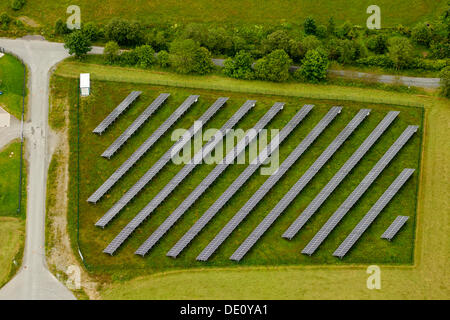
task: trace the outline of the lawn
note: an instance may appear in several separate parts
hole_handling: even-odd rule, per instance
[[[12,217],[0,217],[0,234],[2,235],[0,239],[0,288],[4,285],[13,274],[20,264],[21,256],[22,244],[24,240],[25,225],[24,220]]]
[[[0,89],[3,93],[0,97],[0,105],[6,109],[10,113],[20,120],[22,113],[22,102],[24,67],[21,62],[11,55],[6,55],[2,58],[0,58]]]
[[[332,252],[404,167],[418,168],[422,130],[412,139],[366,194],[313,257],[302,256],[299,252],[319,228],[405,128],[409,124],[422,124],[422,108],[392,106],[380,104],[316,99],[252,93],[183,88],[144,84],[140,75],[152,76],[152,72],[134,74],[136,84],[111,82],[95,80],[91,97],[81,100],[80,111],[80,182],[80,247],[89,270],[98,275],[111,275],[113,279],[126,279],[140,275],[169,270],[204,267],[306,265],[342,265],[368,263],[399,264],[411,265],[413,260],[418,173],[410,180],[348,256],[341,261],[331,256]],[[270,123],[269,128],[282,128],[304,103],[314,103],[316,107],[283,144],[280,156],[282,161],[333,105],[344,105],[343,111],[303,156],[280,181],[240,227],[224,244],[208,263],[197,262],[194,258],[264,181],[267,177],[254,175],[178,259],[170,259],[164,255],[182,235],[244,169],[244,165],[232,165],[144,259],[133,254],[136,249],[213,168],[208,165],[200,165],[152,215],[123,246],[113,258],[100,253],[130,219],[138,213],[181,167],[169,163],[149,185],[104,231],[93,225],[132,184],[171,146],[170,133],[162,137],[152,149],[112,190],[98,205],[90,205],[85,200],[162,122],[188,95],[195,93],[201,94],[200,101],[178,121],[173,128],[186,128],[219,96],[230,96],[230,102],[207,124],[208,128],[220,127],[246,99],[258,99],[258,105],[238,124],[239,128],[248,129],[277,101],[286,101],[286,108]],[[354,115],[362,107],[373,108],[371,114],[312,181],[239,265],[227,259],[269,210],[274,206]],[[397,120],[335,192],[296,239],[290,242],[281,239],[280,235],[347,159],[390,109],[402,111]],[[162,92],[168,92],[172,94],[166,105],[109,161],[101,158],[101,153],[157,95]],[[77,82],[56,76],[51,95],[61,97],[61,91],[70,96],[72,104],[71,121],[71,182],[69,225],[72,240],[76,243],[76,127],[75,98],[69,84]],[[139,101],[122,116],[104,135],[98,137],[89,133],[130,90],[140,90],[144,92]],[[398,213],[408,215],[413,218],[395,242],[390,243],[379,240],[379,236]],[[57,75],[70,75],[71,63],[64,63],[57,69]],[[303,85],[286,84],[277,86],[302,94]],[[89,66],[93,79],[107,75],[107,72],[96,74],[97,66]],[[224,83],[230,86],[243,83],[231,80]],[[247,82],[248,86],[258,87],[261,82]],[[118,75],[119,68],[114,68],[113,77]],[[246,86],[238,88],[244,92]],[[50,118],[58,118],[51,114]]]
[[[348,0],[319,0],[315,1],[305,0],[292,1],[288,0],[240,0],[214,1],[198,0],[194,1],[160,0],[147,1],[141,0],[113,0],[105,2],[81,0],[75,1],[51,1],[36,0],[28,1],[24,8],[15,14],[9,7],[9,1],[1,1],[0,6],[0,12],[6,11],[10,14],[27,16],[43,26],[52,28],[58,19],[67,19],[66,8],[70,5],[78,5],[81,9],[82,20],[86,22],[91,21],[105,23],[115,17],[119,17],[151,24],[176,24],[192,22],[203,22],[217,24],[263,24],[270,25],[282,23],[299,23],[309,16],[313,16],[323,23],[327,23],[329,16],[334,16],[337,22],[348,20],[364,27],[367,17],[366,8],[374,3],[368,0],[360,1],[352,1],[350,6]],[[382,27],[391,27],[398,24],[412,25],[419,21],[433,18],[446,4],[446,0],[434,1],[417,0],[413,1],[396,1],[380,0],[376,3],[381,9]]]

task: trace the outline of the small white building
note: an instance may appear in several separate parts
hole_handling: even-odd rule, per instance
[[[1,107],[0,108],[0,128],[5,127],[10,127],[10,124],[11,118],[10,114]]]
[[[88,73],[84,73],[80,74],[80,88],[81,96],[89,96],[90,92],[90,74]]]

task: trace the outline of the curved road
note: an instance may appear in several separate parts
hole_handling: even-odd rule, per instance
[[[0,47],[4,48],[6,52],[10,52],[21,58],[27,65],[29,73],[29,108],[30,122],[25,124],[24,134],[27,141],[26,146],[29,157],[29,165],[27,207],[26,236],[24,255],[21,268],[15,277],[0,290],[0,299],[75,299],[74,295],[50,273],[47,267],[45,257],[45,213],[47,172],[51,154],[48,147],[49,130],[48,125],[49,97],[49,83],[50,71],[53,66],[69,56],[62,43],[54,43],[45,41],[16,39],[0,39]],[[100,48],[94,48],[94,53],[99,53]]]

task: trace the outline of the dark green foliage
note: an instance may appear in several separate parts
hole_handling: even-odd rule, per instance
[[[432,38],[432,34],[431,25],[428,23],[418,23],[411,31],[411,39],[418,44],[428,47]]]
[[[254,75],[252,67],[253,60],[251,55],[247,52],[241,50],[233,59],[229,58],[225,61],[224,74],[230,77],[238,79],[253,79]]]
[[[149,68],[153,65],[154,65],[156,61],[155,52],[151,46],[149,45],[145,45],[137,47],[134,50],[136,54],[138,62],[138,66],[142,68]]]
[[[368,49],[377,54],[382,54],[386,53],[387,49],[387,37],[383,34],[377,34],[379,35],[374,35],[369,37],[366,43]]]
[[[81,30],[76,30],[70,34],[65,36],[65,42],[64,47],[69,50],[69,54],[75,54],[76,58],[81,58],[85,56],[91,49],[91,42],[88,36]]]
[[[255,74],[257,78],[263,80],[267,80],[277,82],[281,82],[285,81],[289,79],[289,68],[292,63],[292,61],[287,53],[283,50],[276,50],[259,60],[255,64]]]
[[[125,51],[120,54],[120,64],[123,66],[136,66],[139,60],[138,61],[138,57],[135,51],[133,50],[129,51]]]
[[[395,67],[391,59],[386,55],[376,55],[374,56],[370,56],[365,58],[359,59],[356,62],[360,65],[371,67],[391,68]]]
[[[321,24],[322,25],[318,25],[316,33],[317,37],[323,39],[327,37],[328,35],[327,27],[326,26]]]
[[[11,21],[12,21],[11,17],[6,13],[2,13],[0,16],[0,26],[3,30],[7,30]]]
[[[11,7],[12,9],[17,11],[18,10],[22,9],[22,7],[26,4],[26,0],[11,0]]]
[[[353,28],[353,25],[348,21],[347,21],[340,26],[339,27],[336,32],[337,36],[342,39],[352,39],[352,34],[351,32]]]
[[[307,35],[315,35],[317,31],[317,26],[315,20],[311,17],[307,17],[304,22],[304,30]]]
[[[327,46],[328,52],[328,56],[330,60],[335,60],[341,63],[346,64],[350,64],[354,62],[359,59],[364,58],[367,54],[367,50],[362,42],[360,41],[344,39],[345,40],[337,39],[332,39]]]
[[[55,24],[55,29],[54,27],[55,33],[55,34],[60,35],[64,35],[70,33],[70,31],[67,27],[66,23],[64,23],[62,19],[58,19]]]
[[[113,19],[106,25],[105,30],[105,35],[107,39],[111,41],[116,41],[120,45],[127,45],[132,46],[137,45],[143,42],[143,33],[141,25],[137,22],[129,22],[125,20],[121,19]]]
[[[336,25],[333,17],[330,17],[328,21],[327,27],[327,31],[329,36],[334,36],[336,33]]]
[[[267,38],[263,41],[262,46],[263,46],[263,50],[265,53],[269,53],[273,51],[278,49],[283,50],[286,52],[289,52],[290,46],[290,41],[291,39],[288,34],[285,30],[277,30],[267,36]]]
[[[96,41],[102,38],[103,36],[102,30],[95,24],[93,22],[89,22],[87,23],[82,25],[82,29],[83,31],[88,37],[91,41]]]
[[[169,66],[169,54],[167,51],[163,50],[162,50],[158,52],[157,57],[157,62],[159,66],[165,68]]]
[[[446,67],[440,72],[441,84],[441,92],[444,97],[450,98],[450,67]]]
[[[325,80],[327,76],[327,72],[329,63],[326,55],[323,51],[319,50],[309,50],[302,61],[302,66],[294,73],[295,77],[309,82],[316,83],[320,82]]]

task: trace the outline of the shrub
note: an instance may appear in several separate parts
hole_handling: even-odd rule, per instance
[[[389,42],[388,49],[389,53],[388,54],[393,63],[395,69],[404,69],[411,68],[413,64],[414,60],[414,53],[413,48],[408,38],[400,37],[395,37],[390,39],[389,38]]]
[[[254,76],[252,65],[253,59],[249,52],[241,51],[232,59],[230,58],[225,61],[225,65],[223,70],[224,74],[230,77],[238,79],[252,79]]]
[[[218,54],[229,54],[233,52],[233,40],[231,35],[226,29],[219,27],[221,28],[216,28],[210,29],[207,35],[205,46],[210,50]]]
[[[441,94],[445,97],[450,98],[450,67],[446,67],[440,72],[441,84]]]
[[[55,34],[60,35],[64,35],[69,33],[70,31],[67,27],[66,23],[64,23],[62,19],[58,19],[55,24],[54,30]]]
[[[317,29],[316,33],[317,37],[323,39],[327,37],[328,35],[327,27],[326,26],[321,24],[321,25],[318,26]]]
[[[432,38],[432,33],[431,26],[427,23],[418,23],[411,31],[411,39],[418,44],[428,47]]]
[[[170,46],[170,63],[175,70],[177,72],[185,74],[192,73],[197,73],[204,74],[211,71],[213,67],[211,60],[211,55],[207,49],[200,46],[198,43],[191,39],[179,39],[172,42]]]
[[[154,30],[146,34],[146,43],[152,46],[155,50],[159,51],[168,49],[168,40],[166,35],[164,31],[160,31]]]
[[[69,50],[69,54],[75,54],[76,58],[81,58],[85,56],[91,49],[91,42],[88,36],[81,30],[76,30],[70,34],[65,37],[65,42],[64,47]]]
[[[98,27],[97,24],[96,26],[93,22],[89,22],[81,26],[84,33],[88,36],[91,41],[96,41],[100,39],[103,36],[101,31]]]
[[[430,49],[431,53],[431,57],[438,59],[442,59],[450,57],[450,42],[445,40],[441,42],[439,42],[435,41],[431,42]]]
[[[269,53],[275,50],[281,49],[287,52],[289,51],[290,44],[290,40],[291,40],[288,34],[285,30],[278,30],[268,35],[266,39],[264,40],[262,44],[264,54],[265,53]]]
[[[374,55],[376,56],[371,56],[364,58],[359,59],[355,62],[360,65],[372,67],[391,68],[395,67],[391,59],[386,55]]]
[[[317,31],[317,26],[315,20],[311,17],[307,17],[304,22],[304,30],[307,35],[315,35]]]
[[[129,50],[131,51],[125,51],[121,53],[119,57],[119,61],[122,66],[136,66],[138,62],[138,58],[136,52],[133,50]]]
[[[327,27],[327,31],[329,36],[334,36],[336,32],[336,25],[333,17],[330,17],[328,21]]]
[[[119,54],[120,50],[119,46],[116,42],[112,41],[110,41],[105,45],[104,52],[105,58],[107,62],[107,63],[112,64],[117,63],[119,60]]]
[[[255,74],[258,79],[271,81],[280,82],[288,80],[289,76],[289,69],[292,63],[292,61],[288,55],[284,50],[276,50],[259,60],[255,64]]]
[[[2,13],[0,16],[0,26],[3,28],[1,29],[7,30],[12,19],[7,13]]]
[[[165,68],[169,66],[169,54],[167,51],[163,50],[162,50],[158,52],[157,57],[157,62],[159,66]]]
[[[309,50],[302,61],[302,66],[296,71],[294,75],[298,78],[304,79],[309,82],[317,83],[322,81],[326,79],[328,67],[329,63],[325,53],[319,50]]]
[[[125,20],[121,19],[115,18],[108,23],[105,28],[105,35],[108,40],[117,42],[120,45],[131,45],[129,46],[137,45],[143,42],[143,34],[141,25],[137,22],[133,22],[131,23]]]
[[[22,9],[22,7],[26,4],[26,0],[11,0],[11,7],[12,9],[17,11],[18,10]]]
[[[417,69],[427,70],[432,71],[439,71],[443,69],[448,66],[448,62],[445,60],[434,60],[428,59],[418,58],[414,60],[413,67]]]
[[[382,54],[386,53],[387,49],[387,38],[384,34],[380,34],[378,35],[370,36],[367,41],[366,44],[368,49],[377,54]]]
[[[150,45],[144,45],[139,47],[138,47],[134,50],[136,54],[138,61],[138,65],[142,68],[148,68],[155,64],[156,61],[155,52],[153,49]]]
[[[337,36],[342,39],[351,39],[351,31],[353,27],[353,25],[348,21],[345,22],[345,23],[340,26],[337,30]]]

